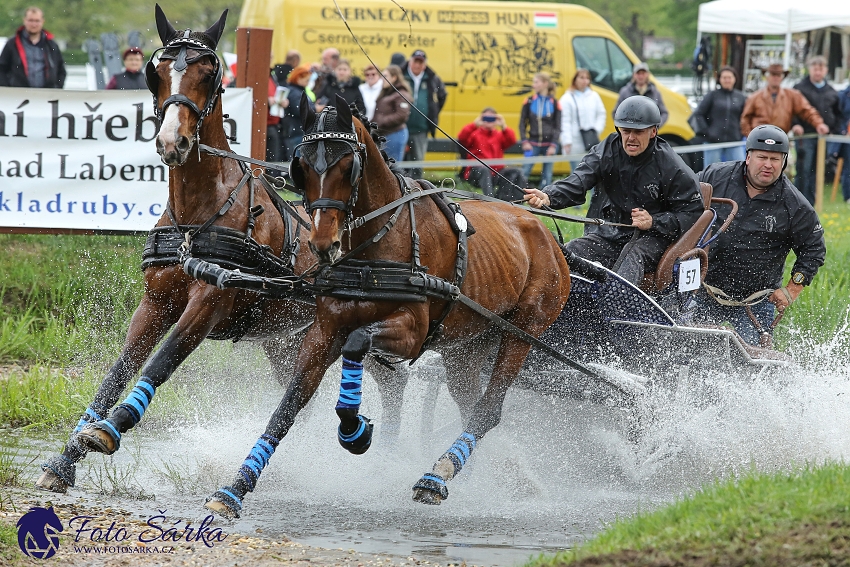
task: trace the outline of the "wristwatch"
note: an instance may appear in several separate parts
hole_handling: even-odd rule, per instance
[[[807,281],[807,277],[803,273],[799,272],[796,272],[792,275],[791,280],[792,282],[798,285],[806,285]]]

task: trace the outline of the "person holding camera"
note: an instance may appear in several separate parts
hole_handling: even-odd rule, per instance
[[[491,107],[486,107],[474,121],[463,128],[457,137],[460,143],[472,154],[482,159],[498,159],[504,157],[504,151],[516,143],[516,133],[506,125],[504,118]],[[491,165],[491,169],[480,165],[467,168],[462,172],[463,178],[481,189],[486,196],[493,196],[494,182],[497,197],[508,200],[515,194],[517,199],[522,198],[522,193],[515,189],[512,184],[522,187],[526,185],[526,179],[518,168],[512,168],[501,165]]]
[[[607,117],[600,95],[590,88],[592,80],[589,70],[579,67],[573,77],[570,88],[563,94],[559,101],[561,108],[561,126],[560,139],[563,155],[578,154],[583,154],[588,151],[600,141],[600,135],[605,130]],[[575,170],[578,165],[579,161],[570,161],[571,170]]]

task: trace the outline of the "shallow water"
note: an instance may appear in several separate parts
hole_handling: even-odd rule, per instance
[[[290,538],[311,545],[481,565],[516,565],[539,553],[569,548],[619,517],[654,508],[713,481],[754,469],[772,471],[850,456],[850,370],[830,348],[808,349],[807,366],[780,373],[779,379],[747,380],[719,375],[689,377],[674,390],[652,395],[651,414],[638,441],[628,441],[625,410],[543,396],[514,388],[507,397],[501,424],[480,442],[465,470],[449,484],[449,499],[436,508],[412,502],[411,487],[461,432],[460,415],[441,385],[434,420],[436,431],[422,435],[422,402],[433,390],[433,383],[413,377],[407,389],[400,437],[391,446],[381,434],[380,403],[376,386],[367,378],[361,412],[376,420],[376,440],[367,455],[351,456],[337,444],[335,412],[339,367],[335,365],[266,468],[256,491],[247,495],[241,519],[225,526],[225,531]],[[204,394],[158,414],[150,410],[143,425],[125,436],[121,450],[112,458],[92,454],[78,469],[78,485],[68,495],[90,499],[103,483],[103,467],[126,472],[129,489],[156,495],[154,500],[114,499],[122,508],[145,514],[165,509],[171,514],[202,521],[204,498],[231,480],[283,393],[251,348],[209,344],[201,348],[173,380],[178,387],[191,384]],[[24,439],[29,451],[60,446],[63,438]],[[198,371],[215,359],[228,361],[209,372]]]

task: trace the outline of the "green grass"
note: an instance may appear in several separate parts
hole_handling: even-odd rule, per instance
[[[0,427],[5,428],[30,427],[49,427],[60,424],[69,425],[76,421],[80,414],[91,400],[102,378],[95,369],[87,369],[82,375],[74,375],[41,366],[36,366],[26,370],[18,368],[11,369],[4,375],[0,377]]]
[[[569,565],[847,565],[850,560],[850,466],[840,463],[830,463],[820,466],[807,466],[797,471],[771,474],[748,473],[735,480],[715,483],[695,494],[656,511],[639,513],[632,518],[617,520],[602,533],[577,549],[551,556],[543,556],[528,563],[529,567],[553,567]]]

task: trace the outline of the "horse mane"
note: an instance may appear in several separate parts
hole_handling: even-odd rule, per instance
[[[386,138],[378,134],[377,124],[374,122],[370,122],[367,118],[353,102],[350,106],[351,113],[353,118],[357,118],[362,124],[378,148],[383,159],[387,166],[393,169],[394,159],[389,157],[386,152],[385,149]]]

